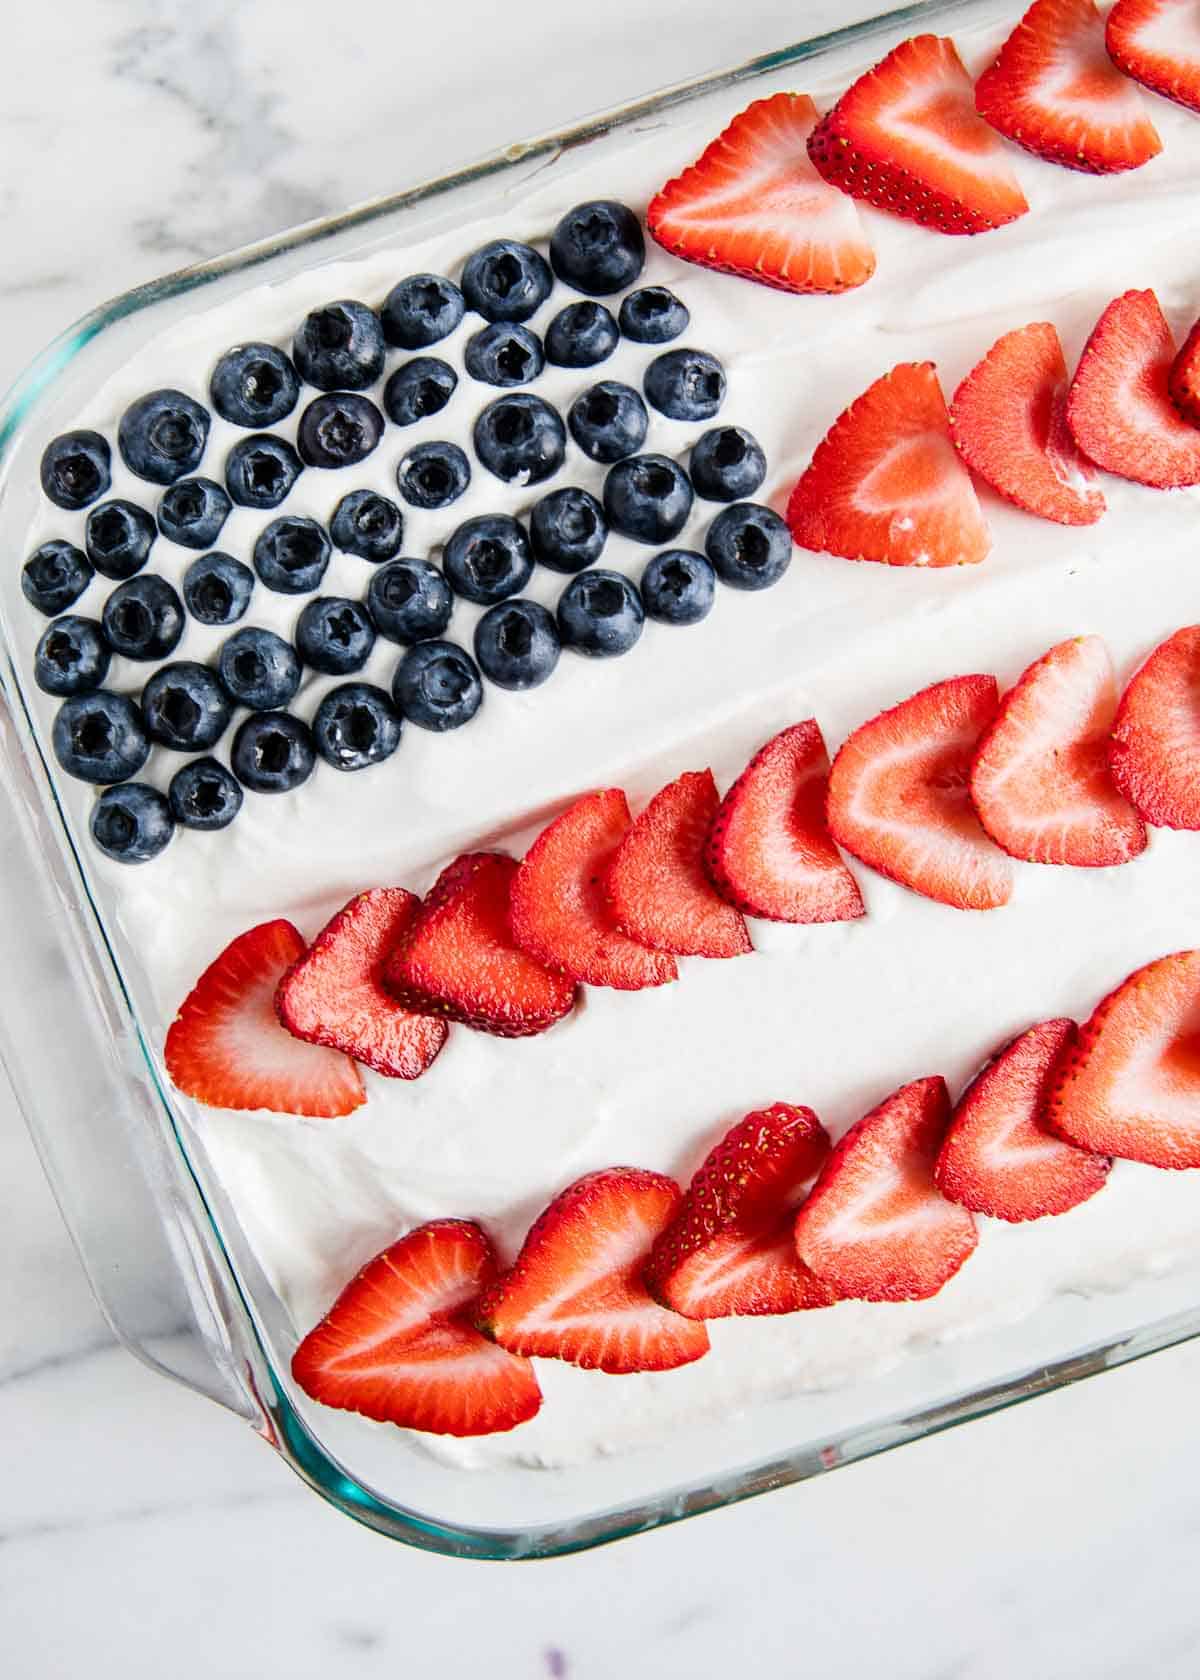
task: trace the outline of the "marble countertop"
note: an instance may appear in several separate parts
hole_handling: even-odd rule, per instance
[[[0,1432],[6,1468],[0,1499],[0,1652],[13,1680],[120,1674],[123,1680],[394,1675],[588,1680],[654,1673],[660,1680],[745,1672],[904,1680],[1012,1680],[1012,1676],[1192,1676],[1200,1628],[1193,1548],[1200,1548],[1199,1344],[824,1479],[592,1555],[514,1569],[442,1560],[395,1548],[324,1507],[236,1419],[146,1372],[112,1342],[88,1291],[12,1098],[0,1085]],[[460,0],[443,8],[354,0],[59,0],[22,10],[20,47],[0,55],[0,385],[14,377],[35,347],[97,300],[180,264],[408,183],[525,133],[868,11],[860,0],[763,0],[697,21],[695,0],[617,0],[587,8],[572,0]]]

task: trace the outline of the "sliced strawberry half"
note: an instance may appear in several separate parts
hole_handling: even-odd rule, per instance
[[[1081,1148],[1169,1169],[1200,1168],[1200,951],[1190,950],[1166,956],[1136,971],[1102,1001],[1054,1073],[1047,1098],[1046,1122],[1055,1132]]]
[[[1067,420],[1079,448],[1096,464],[1117,475],[1158,489],[1200,484],[1200,432],[1183,420],[1171,400],[1168,386],[1176,349],[1173,336],[1153,290],[1125,292],[1105,309],[1085,346],[1068,395]]]
[[[232,941],[201,975],[168,1030],[164,1054],[168,1074],[178,1089],[205,1105],[238,1110],[262,1110],[327,1119],[351,1113],[366,1100],[362,1079],[353,1061],[332,1049],[301,1042],[282,1027],[273,1002],[282,976],[305,954],[305,943],[293,925],[282,919],[255,926]]]
[[[1078,1149],[1048,1131],[1041,1121],[1051,1073],[1076,1032],[1074,1021],[1058,1019],[1035,1025],[1015,1039],[981,1071],[960,1098],[933,1172],[942,1195],[974,1212],[1016,1223],[1062,1213],[1095,1195],[1105,1184],[1112,1164],[1109,1158]]]
[[[1108,16],[1106,31],[1107,49],[1115,64],[1126,74],[1154,92],[1200,112],[1200,26],[1193,0],[1118,0]]]
[[[1105,500],[1087,461],[1076,446],[1066,421],[1068,375],[1059,335],[1050,323],[1038,322],[1003,335],[960,384],[949,407],[953,440],[968,466],[1003,497],[1028,512],[1064,525],[1089,525],[1105,512]]]
[[[650,1296],[642,1276],[652,1245],[678,1212],[680,1193],[673,1179],[639,1168],[617,1167],[588,1174],[563,1191],[540,1216],[528,1234],[513,1268],[486,1294],[478,1309],[477,1321],[485,1333],[514,1353],[558,1358],[585,1368],[618,1373],[669,1369],[692,1362],[709,1351],[705,1327],[668,1310]]]
[[[968,782],[971,760],[979,737],[995,715],[998,697],[996,679],[982,674],[948,679],[922,691],[859,727],[846,741],[834,760],[830,777],[828,807],[829,826],[836,842],[874,869],[925,896],[960,909],[991,909],[1007,903],[1012,891],[1012,866],[986,835],[969,801]]]
[[[542,1396],[531,1364],[488,1341],[473,1325],[470,1318],[481,1292],[497,1277],[496,1259],[485,1233],[474,1223],[444,1218],[414,1230],[369,1262],[344,1289],[324,1319],[302,1340],[292,1359],[292,1375],[306,1393],[324,1404],[410,1429],[461,1437],[507,1431],[536,1415]]]
[[[569,1014],[578,998],[572,981],[540,964],[514,942],[509,923],[511,892],[519,865],[503,853],[465,853],[443,871],[384,968],[384,986],[408,1010],[441,1017],[501,1037],[521,1037],[539,1034]]]
[[[1175,407],[1190,426],[1200,427],[1200,321],[1194,324],[1172,364],[1168,378],[1168,393]]]
[[[947,566],[978,563],[989,553],[990,537],[970,476],[955,452],[945,400],[932,363],[900,364],[870,387],[837,418],[791,493],[786,516],[796,543],[811,550],[899,566]]]
[[[836,1294],[797,1258],[792,1232],[795,1204],[819,1171],[829,1151],[829,1139],[813,1110],[779,1102],[740,1120],[708,1155],[690,1183],[675,1218],[655,1242],[645,1276],[652,1295],[674,1311],[693,1319],[788,1313],[832,1304]]]
[[[1031,664],[1001,701],[998,714],[979,743],[970,772],[970,794],[986,832],[1011,856],[1032,862],[1102,868],[1126,863],[1146,849],[1147,837],[1143,821],[1114,784],[1108,765],[1108,741],[1118,702],[1110,655],[1101,637],[1089,636],[1062,642]]]
[[[1105,46],[1105,25],[1093,0],[1035,0],[1002,47],[996,61],[980,76],[975,92],[978,112],[998,131],[1040,157],[1069,168],[1096,173],[1117,172],[1142,166],[1162,150],[1161,141],[1135,87],[1112,63]]]
[[[806,95],[780,93],[751,103],[705,150],[697,161],[654,196],[647,211],[647,226],[658,244],[685,260],[793,292],[838,292],[864,283],[874,271],[875,258],[852,201],[821,178],[808,155],[807,142],[819,119],[815,105]]]
[[[945,1080],[932,1076],[904,1086],[851,1128],[834,1149],[795,1219],[794,1240],[799,1257],[841,1297],[874,1301],[897,1301],[932,1297],[959,1270],[977,1245],[977,1232],[971,1212],[944,1199],[934,1183],[933,1168],[951,1116]]]
[[[1153,652],[1132,679],[1121,699],[1108,748],[1109,764],[1114,783],[1147,823],[1175,829],[1200,830],[1200,625],[1179,630]]]
[[[972,83],[951,39],[926,34],[904,41],[857,81],[841,97],[809,138],[809,153],[822,177],[852,196],[945,234],[974,234],[1011,222],[1029,209],[1000,140],[976,112]]]
[[[378,888],[359,894],[331,919],[304,955],[283,975],[274,1000],[279,1020],[294,1037],[342,1051],[384,1076],[412,1080],[424,1073],[441,1050],[449,1033],[444,1021],[404,1010],[384,988],[382,976],[386,959],[419,913],[420,899],[401,888]]]
[[[712,820],[705,851],[705,863],[722,896],[751,916],[788,923],[820,923],[856,919],[866,914],[857,884],[839,854],[829,833],[825,810],[830,761],[816,720],[807,720],[783,730],[759,751],[725,796]]]
[[[652,951],[619,929],[609,907],[606,885],[613,856],[630,828],[630,813],[625,794],[616,788],[585,795],[548,825],[532,845],[513,880],[510,923],[517,944],[539,962],[576,981],[631,991],[676,980],[675,958],[664,952]]]
[[[680,955],[728,958],[753,950],[743,916],[717,893],[704,868],[703,853],[708,832],[720,802],[712,772],[706,771],[686,773],[660,791],[630,827],[614,853],[609,867],[607,887],[613,918],[620,929],[643,946]]]

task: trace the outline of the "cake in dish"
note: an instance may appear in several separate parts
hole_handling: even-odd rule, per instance
[[[1094,7],[1043,0],[1008,31],[913,39],[853,82],[728,101],[727,127],[647,132],[613,165],[547,178],[478,222],[354,263],[332,264],[203,312],[134,356],[46,456],[23,632],[71,821],[147,1035],[180,1089],[191,1139],[295,1325],[297,1382],[323,1401],[408,1426],[457,1464],[561,1464],[662,1439],[687,1420],[856,1379],[933,1344],[1197,1257],[1189,1136],[1200,892],[1195,886],[1193,536],[1200,457],[1187,334],[1199,299],[1185,260],[1200,130],[1187,102],[1144,94],[1110,64]],[[1087,97],[1045,74],[1069,51]]]

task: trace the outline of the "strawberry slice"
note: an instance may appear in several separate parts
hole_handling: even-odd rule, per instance
[[[837,418],[791,493],[786,516],[796,543],[811,550],[899,566],[947,566],[981,562],[989,551],[990,536],[968,473],[955,452],[946,404],[932,363],[900,364],[874,383]]]
[[[514,1265],[483,1298],[476,1318],[483,1332],[514,1353],[558,1358],[582,1367],[616,1374],[669,1369],[697,1360],[709,1350],[705,1326],[675,1314],[652,1299],[641,1276],[653,1243],[674,1218],[681,1200],[677,1184],[661,1174],[637,1168],[617,1167],[587,1174],[562,1192],[544,1211],[529,1232]]]
[[[977,1245],[977,1233],[972,1213],[943,1199],[935,1184],[932,1169],[951,1117],[945,1081],[938,1076],[918,1080],[901,1088],[851,1128],[834,1149],[795,1219],[794,1238],[798,1256],[842,1297],[876,1302],[931,1298],[960,1269]]]
[[[1168,394],[1175,407],[1190,426],[1200,428],[1200,320],[1191,329],[1171,366],[1168,378]]]
[[[955,445],[970,468],[999,494],[1025,511],[1064,525],[1089,525],[1105,512],[1105,500],[1088,463],[1076,446],[1066,422],[1068,375],[1059,335],[1051,323],[1037,322],[1003,335],[960,384],[950,405],[950,422]]]
[[[720,802],[711,770],[686,773],[660,791],[629,828],[612,857],[606,885],[616,926],[643,946],[680,955],[728,958],[753,950],[743,916],[717,893],[703,866],[704,843]]]
[[[1147,823],[1175,829],[1200,830],[1200,625],[1179,630],[1153,652],[1132,679],[1121,699],[1108,748],[1109,766],[1114,783]]]
[[[951,39],[925,34],[902,42],[844,93],[809,138],[809,153],[824,179],[856,198],[945,234],[974,234],[1015,220],[1029,208],[1000,141],[976,111],[971,81]]]
[[[806,95],[782,93],[752,102],[705,150],[698,160],[651,199],[646,224],[658,244],[687,261],[793,292],[839,292],[864,283],[874,271],[875,259],[853,203],[819,176],[808,155],[807,142],[819,119],[815,105]]]
[[[858,886],[830,838],[825,809],[830,764],[819,725],[810,719],[783,730],[760,750],[727,793],[713,819],[705,852],[705,863],[722,896],[748,914],[775,921],[808,924],[857,919],[866,913]]]
[[[539,962],[579,982],[631,991],[670,982],[678,977],[673,956],[649,949],[620,930],[611,916],[605,888],[612,859],[630,826],[629,806],[623,791],[612,789],[585,795],[546,827],[530,848],[512,883],[511,924],[516,943]]]
[[[1105,309],[1086,344],[1068,395],[1067,420],[1078,447],[1096,464],[1117,475],[1158,489],[1200,484],[1200,432],[1181,419],[1169,394],[1169,379],[1175,356],[1174,338],[1153,290],[1125,292]]]
[[[292,1374],[304,1392],[324,1404],[410,1429],[461,1437],[507,1431],[535,1416],[541,1406],[541,1392],[531,1364],[486,1340],[470,1322],[479,1295],[498,1275],[489,1239],[475,1223],[444,1218],[417,1228],[370,1261],[344,1289],[324,1319],[302,1340],[292,1359]]]
[[[1176,1170],[1200,1165],[1200,951],[1189,950],[1162,957],[1137,970],[1102,1001],[1053,1075],[1047,1097],[1046,1122],[1055,1132],[1083,1149]]]
[[[280,1021],[294,1037],[342,1051],[384,1076],[413,1080],[425,1072],[442,1048],[449,1033],[445,1022],[403,1010],[383,988],[382,973],[387,955],[410,926],[421,905],[418,897],[400,888],[381,888],[360,893],[335,915],[306,952],[282,977],[274,1002]]]
[[[1200,30],[1193,0],[1118,0],[1108,16],[1106,31],[1107,51],[1120,70],[1154,92],[1200,112]]]
[[[305,954],[305,943],[293,924],[277,919],[252,928],[232,941],[200,976],[169,1028],[163,1052],[168,1073],[179,1090],[205,1105],[238,1110],[262,1110],[327,1119],[351,1113],[366,1100],[361,1076],[353,1061],[334,1050],[305,1043],[286,1032],[275,1013],[274,998],[283,975]]]
[[[504,854],[484,852],[462,855],[445,868],[385,966],[383,980],[390,994],[407,1009],[426,1015],[435,1015],[499,1037],[523,1037],[541,1033],[570,1013],[577,1000],[575,984],[534,960],[514,943],[509,924],[511,893],[519,865]]]
[[[969,801],[968,781],[971,759],[980,735],[995,715],[999,691],[995,679],[985,674],[952,678],[927,688],[861,726],[848,738],[834,760],[830,778],[828,808],[830,832],[842,847],[884,875],[925,896],[960,909],[988,910],[1007,903],[1012,891],[1012,865],[990,842]]]
[[[1011,690],[1003,696],[997,716],[980,741],[970,772],[970,794],[985,831],[1010,855],[1029,862],[1103,868],[1126,863],[1146,849],[1147,837],[1141,818],[1113,783],[1108,764],[1108,741],[1118,702],[1110,655],[1101,637],[1085,636],[1060,643],[1028,667]]]
[[[796,1202],[819,1170],[829,1151],[829,1138],[812,1110],[779,1102],[738,1122],[708,1155],[690,1183],[675,1218],[655,1242],[644,1277],[653,1296],[676,1312],[697,1320],[727,1316],[781,1314],[829,1305],[837,1296],[797,1257],[792,1232]]]
[[[977,111],[998,131],[1037,156],[1069,168],[1096,173],[1118,172],[1139,167],[1161,152],[1162,144],[1135,87],[1114,65],[1106,52],[1104,23],[1093,0],[1035,0],[975,86]]]
[[[982,1070],[960,1098],[933,1172],[941,1194],[971,1211],[1015,1223],[1060,1214],[1094,1196],[1106,1183],[1112,1161],[1070,1145],[1046,1130],[1041,1119],[1050,1074],[1076,1032],[1074,1021],[1057,1018],[1032,1027],[1015,1039]]]

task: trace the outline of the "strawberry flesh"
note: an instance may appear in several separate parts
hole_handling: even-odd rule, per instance
[[[1200,625],[1181,629],[1155,649],[1129,683],[1119,705],[1108,748],[1109,765],[1115,785],[1147,823],[1175,829],[1200,830]]]
[[[1154,92],[1200,113],[1200,31],[1197,27],[1194,0],[1118,0],[1107,17],[1106,47],[1114,63],[1127,75]]]
[[[1200,427],[1200,320],[1194,324],[1174,360],[1168,378],[1168,393],[1175,407],[1186,422],[1193,427]]]

